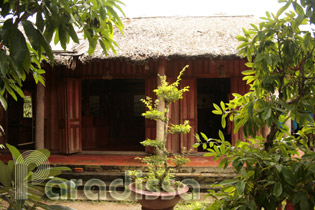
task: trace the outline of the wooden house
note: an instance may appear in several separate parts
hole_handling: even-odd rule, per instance
[[[246,60],[238,56],[236,36],[242,34],[242,28],[249,28],[251,23],[258,23],[252,16],[238,16],[228,17],[219,16],[215,17],[162,17],[123,19],[125,27],[123,36],[120,32],[115,33],[114,39],[118,44],[117,54],[110,52],[106,57],[99,46],[91,56],[88,55],[88,43],[84,40],[78,45],[73,45],[66,51],[55,51],[56,63],[53,67],[46,65],[46,87],[34,85],[33,81],[24,83],[24,91],[28,99],[16,102],[10,98],[7,112],[1,111],[1,118],[6,134],[2,138],[2,142],[8,142],[22,148],[32,148],[35,144],[35,127],[42,130],[44,137],[37,140],[36,144],[40,143],[53,152],[68,154],[89,151],[144,151],[143,147],[138,143],[146,138],[155,138],[156,126],[154,121],[146,120],[140,114],[146,109],[140,100],[146,96],[154,96],[152,91],[157,87],[158,79],[157,74],[166,74],[170,81],[174,81],[179,72],[184,66],[189,65],[189,69],[185,72],[181,85],[190,87],[190,91],[185,94],[183,100],[173,105],[171,111],[173,123],[178,123],[188,119],[192,127],[191,134],[172,136],[166,144],[170,152],[175,153],[181,152],[186,148],[191,148],[195,141],[194,134],[198,132],[204,132],[210,137],[217,137],[217,133],[221,126],[220,117],[212,115],[213,104],[228,100],[233,92],[244,94],[248,89],[242,78],[241,72],[246,69]],[[233,125],[229,124],[224,131],[227,139],[233,143],[241,137],[241,133],[233,134]],[[35,111],[37,106],[43,107],[43,116],[37,116]],[[42,102],[38,97],[39,87],[44,95]]]

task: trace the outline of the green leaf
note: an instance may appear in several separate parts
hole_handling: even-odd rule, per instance
[[[232,163],[232,165],[236,170],[238,173],[240,170],[243,166],[242,161],[241,163],[240,158],[235,159]]]
[[[219,106],[217,104],[213,103],[214,108],[216,109],[217,113],[219,113],[219,115],[223,113]]]
[[[236,191],[237,190],[239,194],[243,194],[243,193],[245,189],[246,184],[245,183],[244,181],[241,181],[237,183],[235,187],[236,187]]]
[[[52,40],[54,32],[54,29],[51,27],[47,26],[45,29],[44,34],[44,36],[48,43],[50,43]],[[56,33],[55,36],[58,36],[58,33]],[[59,37],[58,39],[57,43],[59,41]],[[55,38],[54,41],[55,43]]]
[[[103,40],[99,40],[99,44],[100,44],[102,48],[104,53],[105,53],[105,57],[106,56],[109,54],[107,52],[108,50],[105,45]]]
[[[100,7],[100,15],[102,20],[105,20],[106,18],[106,12],[104,8],[105,7]]]
[[[281,172],[286,182],[288,182],[290,185],[295,186],[296,183],[295,180],[293,173],[286,167],[282,167],[282,171]]]
[[[54,63],[54,56],[50,45],[48,41],[46,40],[45,36],[41,35],[40,37],[39,35],[39,41],[41,45],[44,49],[50,61],[51,65],[55,64]]]
[[[206,157],[217,156],[217,154],[212,152],[213,153],[207,153],[202,156]]]
[[[225,138],[223,133],[220,129],[218,133],[219,134],[219,138],[223,141],[225,140]]]
[[[284,6],[279,9],[276,15],[277,19],[285,10],[287,10],[291,3],[290,1],[288,2],[284,5]]]
[[[110,14],[114,17],[116,21],[114,21],[115,24],[120,27],[121,26],[123,25],[120,18],[113,8],[112,8],[108,6],[106,6],[106,8]],[[116,23],[117,21],[118,25]]]
[[[46,149],[38,149],[40,150],[35,150],[30,153],[26,158],[26,159],[31,160],[37,160],[36,163],[37,164],[29,165],[29,170],[31,170],[31,171],[37,167],[38,166],[47,162],[48,158],[50,155],[50,151]]]
[[[213,109],[212,113],[217,115],[221,115],[222,113],[222,111],[214,110]]]
[[[29,59],[31,58],[26,58],[27,52],[29,51],[27,46],[25,38],[23,34],[20,30],[16,29],[14,35],[12,35],[10,50],[10,57],[16,62],[17,66],[21,69],[23,69],[23,64],[25,60],[25,59]]]
[[[248,42],[248,39],[246,37],[239,35],[237,36],[236,37],[238,41]]]
[[[9,144],[6,144],[6,146],[9,150],[11,154],[12,155],[14,160],[16,161],[17,160],[21,160],[23,159],[18,157],[21,157],[21,154],[17,148]],[[21,163],[20,161],[19,163]]]
[[[232,185],[236,183],[237,181],[238,180],[230,179],[226,179],[228,180],[224,180],[219,183],[222,185]]]
[[[200,133],[203,139],[207,141],[208,141],[208,137],[202,132]]]
[[[213,146],[214,151],[218,154],[216,155],[220,155],[221,154],[219,148],[218,150],[218,146],[216,145]]]
[[[90,55],[95,51],[97,42],[97,40],[94,36],[94,38],[89,39],[89,45],[88,54]]]
[[[39,11],[38,13],[37,11],[36,18],[36,25],[38,29],[42,32],[43,32],[44,28],[44,21],[42,15],[43,14]]]
[[[227,164],[228,158],[223,158],[219,163],[218,167],[221,168],[225,168],[225,167]]]
[[[0,182],[3,186],[8,187],[12,186],[11,185],[11,172],[9,166],[5,164],[0,160]]]
[[[270,107],[266,109],[268,110],[266,111],[265,111],[263,116],[263,120],[268,120],[266,119],[270,118],[272,109]]]
[[[246,84],[249,84],[256,79],[254,76],[247,76],[243,77],[243,80],[246,80]]]
[[[29,51],[27,51],[26,54],[26,59],[25,59],[23,64],[24,70],[28,73],[29,73],[31,62],[31,55]]]
[[[4,97],[2,97],[4,96],[0,94],[0,102],[2,106],[6,111],[7,108],[7,103]]]
[[[220,150],[222,155],[226,155],[225,154],[227,150],[227,149],[224,143],[223,142],[220,146]]]
[[[243,75],[251,75],[256,73],[256,71],[254,70],[245,70],[241,72]]]
[[[13,19],[11,18],[9,19],[8,19],[4,22],[2,27],[1,29],[2,37],[1,37],[6,45],[10,45],[11,39],[14,34],[15,30],[15,28],[13,24]]]
[[[300,4],[296,3],[298,2],[293,2],[293,6],[298,15],[304,15],[304,11]],[[288,1],[287,5],[289,3]]]
[[[79,41],[76,31],[74,29],[72,24],[69,24],[68,27],[69,28],[68,32],[70,36],[75,43],[79,43]]]
[[[39,31],[36,31],[38,30],[34,28],[33,23],[27,20],[23,20],[22,23],[25,33],[33,48],[41,54],[40,49],[41,49],[39,40],[39,36],[41,35]]]
[[[282,184],[280,182],[276,182],[276,183],[273,188],[273,194],[277,197],[279,197],[282,193]]]
[[[21,89],[21,88],[13,84],[10,84],[10,85],[12,88],[13,89],[18,93],[20,97],[24,98],[24,93]]]
[[[226,121],[225,116],[222,116],[221,121],[222,128],[225,128],[226,126]]]
[[[58,35],[60,43],[63,49],[66,50],[67,38],[67,31],[65,30],[64,25],[60,24],[58,28]]]
[[[63,7],[66,11],[67,13],[71,13],[71,9],[69,3],[69,1],[65,0],[60,0],[61,3]]]
[[[312,164],[308,169],[310,172],[315,173],[315,164]]]
[[[220,103],[220,105],[222,110],[224,113],[226,109],[225,104],[222,100]]]

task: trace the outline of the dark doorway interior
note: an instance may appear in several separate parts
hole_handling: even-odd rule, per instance
[[[230,93],[230,79],[222,79],[216,78],[218,79],[197,79],[197,90],[198,122],[198,133],[202,132],[206,134],[208,138],[218,138],[218,133],[219,129],[223,131],[226,140],[230,141],[231,139],[230,133],[228,135],[227,128],[222,130],[221,121],[221,116],[212,113],[213,107],[213,103],[218,104],[222,101],[227,102],[228,98],[228,94]],[[199,147],[199,151],[203,151],[203,149]]]
[[[15,146],[19,149],[26,150],[30,150],[35,149],[35,119],[36,90],[35,86],[32,82],[34,81],[28,82],[28,81],[23,84],[24,99],[17,95],[17,100],[13,99],[10,95],[8,98],[8,111],[7,109],[8,115],[8,143]]]
[[[144,140],[145,136],[145,120],[141,115],[145,108],[140,99],[145,97],[145,87],[144,80],[138,79],[113,79],[111,80],[84,80],[82,83],[82,144],[83,150],[118,151],[143,151],[145,148],[138,143]]]

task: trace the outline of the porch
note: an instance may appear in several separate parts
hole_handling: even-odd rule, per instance
[[[107,186],[116,179],[120,179],[126,180],[126,171],[133,170],[140,170],[145,172],[145,165],[138,160],[135,160],[135,157],[144,157],[146,153],[144,152],[104,152],[104,154],[91,154],[96,152],[90,152],[90,154],[77,154],[68,155],[52,154],[49,159],[49,163],[51,167],[60,166],[66,166],[72,169],[62,174],[62,177],[69,180],[82,181],[83,184],[92,179],[98,179],[104,182]],[[199,152],[198,155],[189,155],[190,162],[181,168],[181,171],[175,173],[177,180],[191,179],[197,182],[200,186],[200,191],[204,192],[210,188],[213,183],[227,179],[233,178],[236,175],[231,167],[225,170],[218,168],[219,161],[215,161],[213,157],[207,157],[201,156]],[[5,162],[13,158],[9,153],[2,153],[0,156],[0,160]]]

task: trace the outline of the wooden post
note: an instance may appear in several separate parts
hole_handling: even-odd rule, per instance
[[[160,121],[157,121],[156,126],[156,140],[163,141],[164,133],[164,123]],[[161,58],[159,62],[157,73],[162,76],[163,75],[165,75],[166,69],[166,62],[165,58]],[[165,104],[163,100],[159,100],[158,109],[159,111],[164,112],[165,106]],[[160,79],[161,78],[157,77],[157,85],[159,86],[161,83]]]
[[[37,88],[36,107],[36,118],[35,137],[35,147],[36,149],[40,149],[44,148],[44,126],[45,108],[45,88],[43,84],[39,83],[38,82]]]

